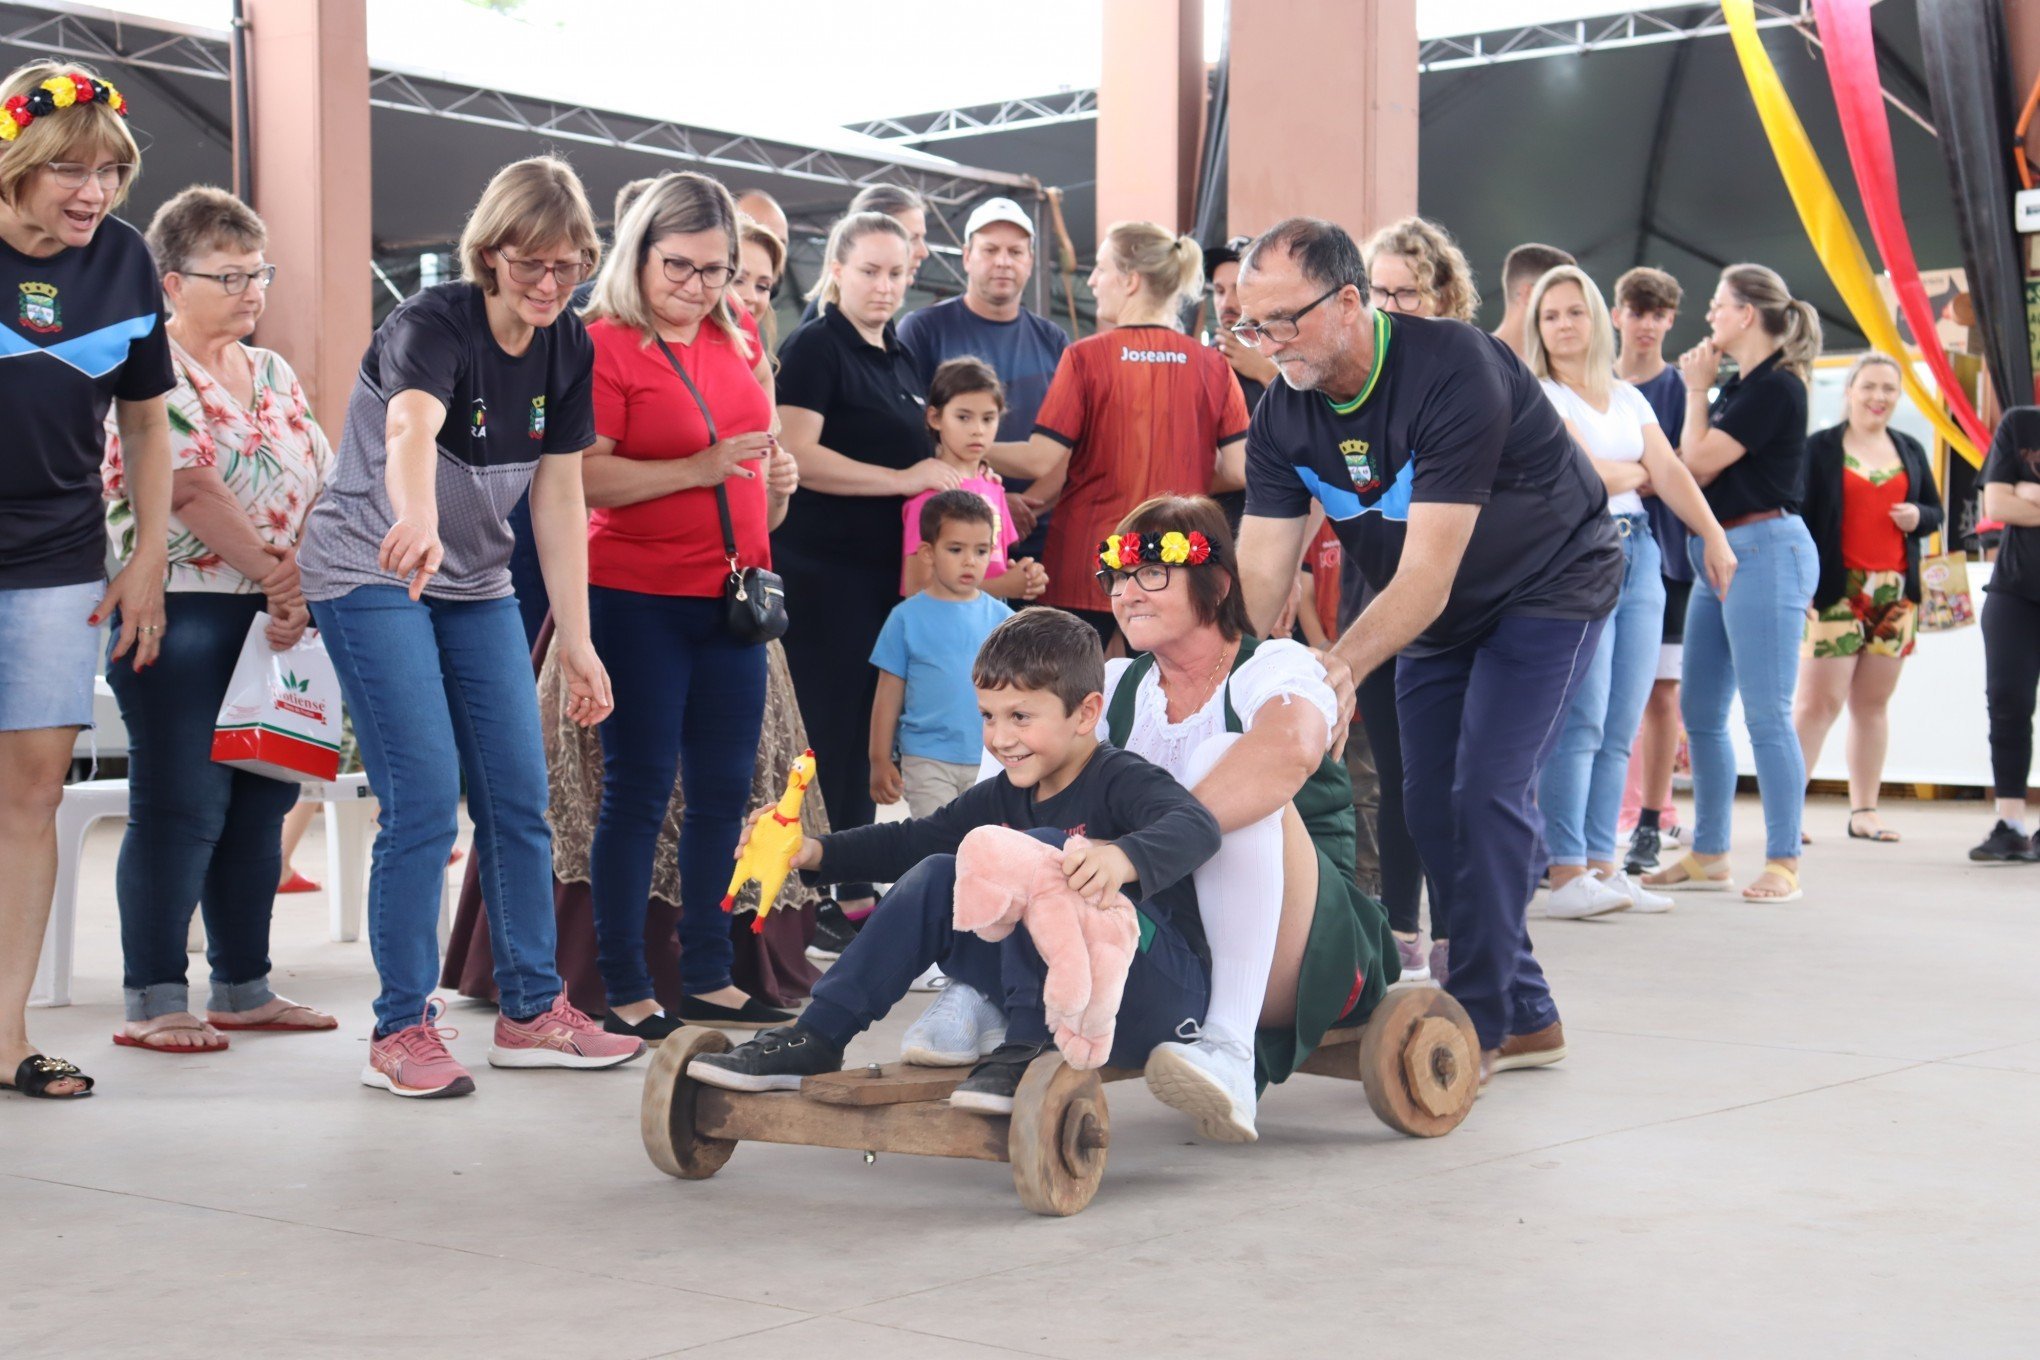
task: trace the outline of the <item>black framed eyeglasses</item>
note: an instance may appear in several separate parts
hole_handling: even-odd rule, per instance
[[[1290,316],[1273,318],[1259,322],[1244,319],[1230,328],[1231,332],[1240,343],[1249,348],[1259,349],[1264,338],[1277,343],[1288,343],[1296,339],[1300,332],[1300,321],[1313,310],[1342,291],[1345,285],[1336,285]]]
[[[1166,589],[1170,580],[1171,565],[1166,563],[1140,563],[1130,571],[1104,568],[1095,573],[1095,578],[1108,598],[1116,598],[1123,593],[1126,581],[1130,578],[1146,592],[1153,593]]]
[[[660,259],[665,278],[673,284],[682,285],[698,277],[704,287],[712,291],[721,288],[730,282],[737,271],[725,263],[702,266],[683,258],[670,256],[655,250],[651,252]]]
[[[193,271],[175,271],[183,277],[208,279],[219,284],[227,295],[238,295],[245,291],[252,281],[266,291],[273,283],[277,273],[277,265],[269,264],[251,272],[229,271],[218,273],[204,273]]]
[[[537,285],[549,272],[561,288],[572,289],[591,275],[593,267],[585,260],[549,263],[540,260],[514,257],[506,251],[499,251],[511,279],[521,286]]]
[[[1403,312],[1415,312],[1422,303],[1424,296],[1422,289],[1413,286],[1390,289],[1377,285],[1370,285],[1370,294],[1376,307],[1388,307],[1392,304],[1395,310]]]

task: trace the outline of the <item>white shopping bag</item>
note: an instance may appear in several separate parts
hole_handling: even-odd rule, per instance
[[[283,781],[332,780],[338,775],[342,708],[337,675],[317,633],[309,628],[294,647],[274,652],[265,635],[271,616],[257,614],[245,639],[215,729],[211,755],[212,761]]]

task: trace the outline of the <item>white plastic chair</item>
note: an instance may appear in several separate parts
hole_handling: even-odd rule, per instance
[[[359,940],[366,899],[369,849],[375,833],[379,808],[364,771],[340,775],[331,781],[303,783],[300,801],[322,803],[326,843],[326,889],[329,906],[330,938],[338,943]],[[450,874],[443,879],[439,933],[442,949],[449,933],[457,891]]]
[[[127,816],[130,788],[126,779],[86,781],[66,786],[56,817],[58,867],[51,907],[38,969],[30,994],[30,1006],[70,1006],[75,954],[78,872],[86,835],[94,824],[103,818]]]

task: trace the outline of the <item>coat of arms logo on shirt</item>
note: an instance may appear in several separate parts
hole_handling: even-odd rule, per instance
[[[40,333],[54,333],[62,330],[61,315],[57,288],[47,283],[32,281],[19,284],[19,322],[23,329]]]
[[[532,399],[528,423],[528,437],[532,439],[542,439],[545,429],[545,397],[541,395]]]
[[[484,399],[476,398],[471,402],[470,427],[470,441],[486,441],[488,433],[487,428],[487,406]]]
[[[1356,491],[1364,493],[1373,489],[1379,485],[1379,479],[1370,459],[1370,446],[1367,441],[1359,439],[1347,439],[1340,443],[1339,448]]]

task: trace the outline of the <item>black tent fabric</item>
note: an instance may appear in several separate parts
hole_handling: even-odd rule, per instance
[[[2026,305],[2018,242],[2007,212],[2013,196],[2013,130],[2010,114],[2006,39],[1999,0],[1920,0],[1919,17],[1925,76],[1953,193],[1956,223],[1993,384],[2005,405],[2034,401],[2033,364],[2025,325]]]

